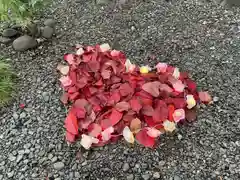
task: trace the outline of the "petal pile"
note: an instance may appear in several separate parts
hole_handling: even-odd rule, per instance
[[[154,67],[145,66],[139,67],[126,58],[123,52],[116,50],[112,50],[108,44],[92,46],[76,46],[76,53],[63,55],[68,66],[59,64],[57,68],[62,75],[59,79],[64,92],[60,99],[64,105],[69,105],[68,114],[65,121],[66,135],[67,142],[74,142],[80,139],[80,143],[84,148],[88,149],[94,146],[102,146],[123,137],[127,142],[132,143],[137,142],[147,147],[154,147],[157,138],[165,132],[171,133],[176,129],[179,122],[187,120],[188,122],[195,121],[197,112],[196,108],[198,103],[210,103],[212,99],[208,92],[197,92],[196,83],[192,80],[186,72],[180,72],[180,70],[165,63],[159,63]]]

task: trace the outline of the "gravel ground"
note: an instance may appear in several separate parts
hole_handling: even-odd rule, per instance
[[[22,53],[13,52],[11,47],[1,47],[1,54],[12,59],[12,63],[19,77],[19,88],[14,102],[6,108],[0,110],[0,179],[29,180],[41,179],[58,180],[84,179],[127,180],[149,179],[178,180],[207,180],[211,179],[228,180],[235,180],[240,179],[240,133],[240,108],[239,104],[240,94],[240,77],[238,73],[240,68],[239,52],[240,48],[240,10],[235,8],[231,9],[224,9],[219,6],[209,3],[207,4],[189,0],[177,0],[169,2],[158,0],[133,1],[114,11],[114,3],[110,3],[102,7],[94,5],[91,1],[79,0],[73,0],[66,6],[61,2],[56,2],[52,8],[43,18],[52,17],[58,20],[57,35],[54,39],[44,43],[35,50]],[[57,63],[61,62],[64,53],[71,51],[74,44],[93,44],[109,42],[116,48],[124,50],[128,57],[139,64],[154,64],[159,60],[172,63],[182,69],[189,70],[200,87],[209,90],[214,96],[215,103],[211,106],[201,108],[197,122],[180,129],[178,133],[170,137],[162,137],[159,147],[153,150],[144,148],[136,145],[133,149],[123,142],[88,151],[80,150],[78,143],[69,148],[64,140],[64,132],[63,123],[65,116],[65,110],[59,101],[60,91],[56,69]],[[27,107],[23,109],[18,108],[20,103],[24,103]]]

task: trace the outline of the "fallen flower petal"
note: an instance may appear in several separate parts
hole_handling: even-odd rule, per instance
[[[184,109],[176,109],[173,114],[173,118],[175,122],[179,122],[181,120],[185,119],[185,113]]]
[[[190,109],[192,109],[195,105],[196,107],[196,102],[193,95],[188,95],[186,96],[187,108]]]
[[[163,124],[165,131],[169,132],[173,132],[176,128],[176,126],[174,122],[167,120],[166,119],[163,123]]]
[[[68,77],[70,76],[64,76],[59,79],[61,83],[63,86],[63,87],[67,87],[71,85],[72,84],[72,80]]]
[[[126,141],[133,144],[134,142],[134,138],[133,134],[127,125],[123,130],[123,136]]]
[[[142,123],[141,122],[138,118],[134,118],[136,119],[132,119],[130,124],[130,128],[133,133],[137,133],[141,128]]]
[[[159,73],[165,73],[167,69],[167,66],[169,66],[165,63],[158,63],[156,66],[158,74]]]
[[[147,128],[147,134],[151,137],[155,138],[160,136],[162,134],[161,131],[157,130],[157,129],[153,127],[151,128]]]
[[[111,49],[110,45],[107,43],[105,43],[101,45],[100,44],[100,48],[102,52],[105,52]]]
[[[80,143],[85,149],[89,149],[91,147],[93,143],[97,144],[99,141],[99,140],[93,137],[83,134],[82,137],[82,139],[81,139]]]
[[[179,79],[180,75],[180,73],[179,68],[174,68],[173,77],[177,79]]]
[[[202,91],[198,93],[199,97],[201,102],[206,103],[208,103],[212,101],[212,97],[210,96],[208,92],[202,92]]]
[[[149,136],[146,129],[143,129],[137,133],[135,137],[138,142],[146,147],[148,147],[153,148],[155,144],[155,138]]]
[[[114,129],[112,126],[108,128],[101,132],[102,139],[103,141],[107,141],[111,139],[111,135],[114,131]]]
[[[145,74],[149,73],[150,70],[151,72],[151,68],[148,66],[144,66],[140,67],[140,72],[141,74]]]

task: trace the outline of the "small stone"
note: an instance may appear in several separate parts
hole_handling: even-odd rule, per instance
[[[127,176],[127,180],[133,180],[134,179],[134,175],[132,174],[131,174]]]
[[[52,154],[48,154],[48,159],[52,159],[53,157],[53,155]]]
[[[18,31],[14,29],[10,28],[8,28],[4,30],[2,34],[3,37],[13,37],[17,35],[18,33]]]
[[[7,173],[8,178],[12,178],[14,175],[14,171],[10,171],[12,172]]]
[[[64,167],[64,163],[62,162],[58,162],[54,163],[53,167],[54,165],[54,169],[59,170],[63,169]]]
[[[125,172],[129,170],[130,167],[128,163],[124,163],[123,168],[124,173]]]
[[[47,92],[43,92],[43,94],[42,95],[45,102],[48,102],[50,98],[49,95],[49,93]]]
[[[16,162],[18,163],[22,160],[23,156],[22,154],[21,154],[17,156]]]
[[[101,5],[105,5],[109,3],[109,0],[96,0],[96,4]]]
[[[219,97],[213,97],[213,102],[218,102],[219,101]]]
[[[26,117],[26,113],[24,112],[23,111],[20,115],[20,119],[22,119]]]
[[[175,175],[174,178],[174,180],[181,180],[181,178],[179,176]]]
[[[151,176],[149,175],[151,174],[143,174],[142,177],[144,180],[149,180]]]
[[[54,33],[54,29],[52,27],[46,26],[43,28],[42,29],[42,36],[47,39],[51,38],[52,37]]]
[[[57,161],[57,157],[53,157],[51,160],[53,163]]]
[[[79,172],[75,172],[74,174],[75,178],[80,178],[80,173]]]
[[[15,111],[13,114],[13,118],[16,120],[20,117],[18,115]]]
[[[38,45],[37,41],[33,38],[27,35],[23,35],[25,36],[22,36],[18,38],[13,41],[13,48],[17,51],[23,51],[34,48]]]
[[[177,134],[179,135],[177,136],[179,140],[183,140],[181,139],[183,138],[181,134]]]
[[[16,160],[16,156],[10,155],[8,159],[12,162]]]
[[[0,36],[0,43],[4,44],[8,44],[12,42],[12,39],[8,38],[9,37],[4,37]]]
[[[54,28],[56,25],[56,21],[53,19],[46,19],[44,22],[45,27],[46,26],[50,26],[48,27]]]
[[[161,176],[159,172],[155,172],[153,175],[153,178],[156,179],[160,179]]]

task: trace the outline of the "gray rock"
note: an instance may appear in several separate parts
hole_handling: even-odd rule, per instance
[[[7,173],[8,178],[12,178],[14,175],[14,171],[10,171],[12,172]]]
[[[54,28],[56,25],[56,21],[53,19],[47,19],[44,21],[44,25],[47,26]]]
[[[0,36],[0,43],[4,44],[8,44],[12,42],[12,39],[8,38],[9,37],[4,37]]]
[[[17,51],[23,51],[34,48],[38,45],[37,41],[33,38],[27,35],[23,35],[25,36],[22,36],[13,41],[13,48]]]
[[[57,157],[53,157],[51,160],[53,163],[57,161]]]
[[[43,96],[44,101],[47,102],[49,101],[50,97],[48,92],[43,92],[42,96]]]
[[[42,37],[43,37],[48,39],[52,37],[54,33],[54,29],[52,27],[46,26],[43,28],[42,29],[42,33],[41,31]]]
[[[134,175],[132,174],[131,174],[127,176],[127,180],[133,180],[134,179]]]
[[[3,178],[3,175],[0,175],[0,180],[4,179]]]
[[[23,156],[22,154],[21,154],[17,156],[16,162],[18,163],[22,160]]]
[[[34,23],[31,24],[30,23],[27,27],[30,33],[30,35],[35,36],[39,33],[38,30],[38,26]]]
[[[19,116],[15,111],[13,114],[13,117],[16,121],[19,117]]]
[[[155,172],[153,175],[153,178],[156,179],[160,179],[161,176],[159,172]]]
[[[54,165],[54,169],[59,170],[63,169],[64,167],[64,163],[62,162],[58,162],[54,163],[53,167]]]
[[[107,0],[96,0],[96,4],[101,5],[106,5],[111,1]]]
[[[8,28],[4,30],[2,34],[3,37],[13,37],[17,35],[18,33],[18,31],[14,29],[10,28]]]
[[[79,172],[75,172],[74,174],[75,178],[80,178],[81,177]]]
[[[130,167],[128,163],[124,163],[123,168],[124,173],[125,172],[129,170]]]
[[[20,119],[22,119],[26,117],[26,113],[24,112],[23,111],[20,115]]]
[[[151,177],[151,175],[149,174],[143,174],[142,177],[144,180],[149,180]]]
[[[179,176],[175,175],[174,178],[174,180],[181,180],[181,178]]]
[[[16,156],[14,156],[11,154],[8,159],[12,162],[16,160]]]

